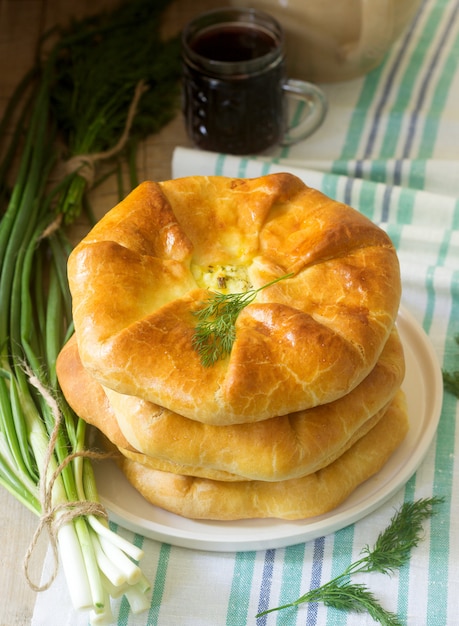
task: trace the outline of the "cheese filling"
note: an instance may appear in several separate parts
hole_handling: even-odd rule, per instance
[[[192,274],[199,287],[213,291],[216,291],[224,294],[237,293],[242,293],[252,289],[253,285],[251,284],[246,266],[238,265],[223,265],[213,264],[206,267],[202,267],[195,265],[191,267]]]

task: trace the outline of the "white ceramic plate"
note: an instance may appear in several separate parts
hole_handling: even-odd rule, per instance
[[[130,484],[113,462],[95,464],[95,470],[101,501],[106,507],[112,520],[124,527],[159,541],[187,548],[215,551],[244,551],[283,547],[311,540],[336,531],[364,517],[380,506],[408,481],[423,460],[434,437],[440,416],[443,392],[442,374],[432,347],[426,335],[415,319],[405,309],[401,309],[397,324],[405,352],[406,364],[406,375],[403,387],[407,397],[410,427],[407,437],[380,472],[357,488],[342,505],[325,515],[301,521],[287,521],[257,519],[228,522],[197,521],[186,519],[149,504]]]

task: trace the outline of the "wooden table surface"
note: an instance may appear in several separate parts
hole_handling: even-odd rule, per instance
[[[0,116],[3,111],[17,83],[32,64],[37,39],[55,23],[65,24],[70,17],[80,17],[119,4],[114,0],[13,0],[0,0]],[[22,567],[24,557],[38,523],[37,518],[7,492],[4,488],[0,486],[0,626],[22,626],[30,623],[36,595],[27,584]],[[146,140],[139,148],[138,165],[140,179],[165,180],[171,176],[170,166],[172,151],[176,145],[188,145],[180,113],[176,118],[157,135]],[[215,0],[173,0],[167,9],[164,27],[167,33],[178,32],[193,14],[226,3]],[[97,215],[101,215],[116,203],[117,197],[114,181],[109,180],[93,194],[92,202]],[[47,544],[44,536],[34,554],[31,570],[32,578],[38,583]],[[86,225],[81,224],[76,234],[77,239]]]

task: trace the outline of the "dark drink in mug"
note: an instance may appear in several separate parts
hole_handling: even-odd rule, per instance
[[[321,123],[325,114],[326,104],[322,93],[316,86],[300,81],[291,81],[286,78],[283,48],[283,33],[279,24],[270,16],[254,10],[223,9],[203,14],[191,22],[182,33],[183,67],[183,109],[187,131],[195,146],[207,150],[237,154],[247,154],[260,152],[276,144],[292,143],[312,133]],[[286,94],[292,92],[305,100],[307,113],[302,121],[302,130],[293,139],[289,137],[286,118]]]

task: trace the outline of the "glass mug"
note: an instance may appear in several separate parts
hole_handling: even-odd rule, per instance
[[[261,152],[276,144],[289,145],[309,136],[321,125],[326,114],[327,104],[323,92],[313,84],[286,78],[285,70],[283,30],[279,23],[269,15],[253,9],[229,9],[212,10],[196,17],[182,30],[183,90],[183,111],[187,133],[196,147],[211,151],[243,155]],[[291,99],[303,101],[304,105],[300,122],[287,126],[288,106]]]

